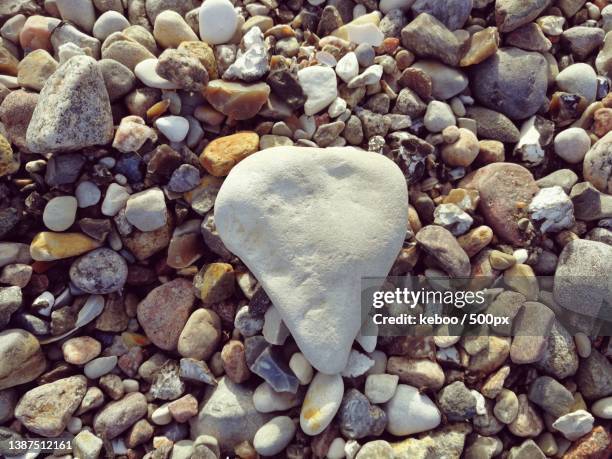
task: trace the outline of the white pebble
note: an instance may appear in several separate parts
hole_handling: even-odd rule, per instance
[[[336,437],[331,443],[328,450],[327,455],[327,459],[341,459],[346,456],[345,452],[345,448],[346,442],[342,437]]]
[[[441,421],[440,413],[437,407],[426,394],[421,394],[417,388],[408,385],[400,384],[391,400],[386,404],[385,409],[388,418],[387,431],[392,434],[398,436],[403,436],[426,431],[433,429],[439,425]]]
[[[312,380],[314,372],[312,366],[306,359],[302,353],[296,351],[291,357],[289,361],[289,367],[294,373],[298,379],[301,385],[305,385],[309,384]]]
[[[606,419],[612,419],[612,396],[608,396],[597,401],[591,406],[591,410],[594,415],[601,418]]]
[[[361,447],[361,445],[355,440],[351,439],[346,442],[344,449],[345,454],[347,459],[353,459],[356,455]]]
[[[75,221],[77,206],[77,199],[72,196],[59,196],[50,200],[45,207],[43,214],[43,222],[51,231],[64,231],[70,227]]]
[[[597,86],[597,77],[595,71],[592,66],[585,63],[575,63],[562,70],[556,77],[557,86],[563,91],[582,96],[589,102],[593,102],[596,98]]]
[[[93,26],[93,36],[101,41],[103,41],[110,35],[115,32],[120,32],[130,26],[130,22],[119,12],[111,10],[112,11],[107,11],[100,15]]]
[[[287,416],[279,416],[274,418],[259,428],[254,437],[253,442],[253,446],[258,453],[264,456],[272,456],[277,454],[284,450],[294,437],[296,429],[295,425],[291,418]]]
[[[224,44],[231,40],[234,35],[238,22],[238,15],[232,4],[229,0],[206,0],[199,9],[199,28],[201,40],[211,45]]]
[[[452,125],[455,125],[455,117],[449,105],[443,102],[438,101],[434,101],[430,102],[427,108],[424,118],[424,124],[428,131],[435,133],[441,132],[445,128]]]
[[[38,311],[38,313],[44,316],[50,316],[53,307],[55,302],[55,298],[53,294],[48,291],[44,291],[38,296],[33,300],[32,304]]]
[[[110,356],[106,357],[99,357],[91,361],[85,365],[84,370],[85,375],[90,379],[96,379],[110,372],[115,368],[117,361],[117,356]]]
[[[264,382],[255,389],[253,396],[253,403],[257,411],[261,413],[267,413],[277,411],[284,411],[299,405],[300,401],[297,395],[289,392],[276,392],[269,383]]]
[[[101,192],[98,186],[94,183],[90,181],[85,181],[80,183],[76,188],[75,192],[75,196],[77,200],[79,208],[89,207],[98,203],[101,197]]]
[[[395,393],[399,380],[399,376],[388,374],[372,374],[367,376],[364,392],[366,396],[371,402],[376,404],[381,403],[385,403],[391,399]]]
[[[319,434],[329,425],[336,414],[340,406],[344,392],[344,384],[341,375],[328,375],[321,373],[317,373],[310,385],[307,392],[301,409],[300,420],[300,425],[304,434],[313,436]]]
[[[162,405],[152,412],[151,419],[156,425],[166,425],[171,423],[173,419],[169,409],[169,405],[167,403]]]
[[[325,66],[310,66],[298,71],[298,80],[307,98],[304,108],[305,115],[313,115],[327,107],[334,101],[337,96],[337,85],[336,74],[333,69]]]
[[[368,356],[358,351],[351,349],[347,363],[345,367],[341,372],[342,376],[349,378],[356,377],[366,373],[374,364],[374,360]]]
[[[95,22],[96,18],[94,6],[91,0],[56,0],[56,4],[62,19],[75,24],[86,32],[91,32]]]
[[[102,214],[108,216],[115,216],[125,205],[130,196],[126,188],[116,183],[111,183],[107,188],[105,197],[101,207]]]
[[[361,74],[353,78],[348,84],[348,88],[356,88],[358,87],[376,84],[380,81],[383,71],[383,67],[378,64],[374,64],[365,69]]]
[[[578,332],[574,337],[576,348],[578,355],[582,358],[588,358],[591,353],[591,343],[590,339],[586,334],[582,332]]]
[[[528,258],[529,254],[527,250],[523,248],[519,249],[517,249],[513,251],[513,255],[516,260],[517,265],[518,264],[522,264],[526,262]]]
[[[189,122],[184,117],[178,116],[168,116],[159,118],[155,121],[155,125],[171,142],[181,142],[187,135],[189,128]]]
[[[351,51],[343,56],[338,62],[335,68],[337,74],[346,84],[359,74],[359,66],[357,58],[355,53]]]
[[[589,135],[584,129],[577,127],[572,127],[559,132],[554,140],[554,150],[557,155],[570,164],[576,164],[582,162],[584,157],[591,147],[591,141]]]
[[[127,201],[125,214],[127,221],[143,232],[153,231],[165,225],[167,221],[167,211],[163,192],[159,188],[155,187],[131,195]]]

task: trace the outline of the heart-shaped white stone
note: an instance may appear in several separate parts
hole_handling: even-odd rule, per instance
[[[304,355],[317,370],[327,374],[336,374],[344,369],[353,342],[361,326],[361,277],[386,277],[399,251],[406,235],[408,206],[407,185],[402,172],[393,162],[384,156],[350,147],[338,148],[274,147],[255,153],[234,167],[220,189],[215,204],[215,221],[220,237],[228,248],[243,261],[263,286]]]

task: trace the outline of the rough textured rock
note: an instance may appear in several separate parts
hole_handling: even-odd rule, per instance
[[[479,190],[480,200],[479,208],[488,223],[499,237],[510,243],[518,245],[524,244],[527,238],[518,225],[518,221],[526,211],[526,207],[539,188],[535,182],[531,173],[523,167],[512,163],[493,163],[479,169],[474,173],[469,175],[459,183],[459,187]],[[520,207],[525,204],[525,208]]]
[[[29,382],[33,380],[37,377],[45,370],[46,362],[45,357],[35,336],[24,330],[18,329],[8,329],[0,332],[0,390],[8,388]]]
[[[396,166],[382,157],[350,148],[309,149],[280,147],[262,151],[250,156],[234,167],[219,192],[215,206],[215,219],[218,231],[227,248],[241,258],[262,284],[307,359],[319,370],[331,374],[341,371],[346,364],[351,345],[360,327],[360,315],[355,312],[359,305],[359,286],[361,276],[386,276],[401,246],[407,219],[407,196],[405,179]],[[313,257],[314,246],[323,257]],[[375,183],[386,183],[384,188],[375,187]],[[272,252],[280,256],[272,258],[268,254]],[[372,243],[375,236],[381,244]]]
[[[31,151],[41,153],[75,150],[86,147],[111,143],[113,135],[113,124],[109,99],[102,74],[95,60],[87,56],[75,56],[59,68],[44,85],[26,134],[27,146]]]
[[[20,400],[15,410],[15,417],[31,432],[47,437],[56,437],[63,432],[70,418],[79,406],[86,392],[87,382],[85,377],[80,375],[63,379],[39,386],[27,392]]]

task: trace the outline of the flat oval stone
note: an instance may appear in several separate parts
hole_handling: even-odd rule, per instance
[[[136,393],[130,393],[120,400],[108,404],[94,417],[93,426],[96,433],[109,439],[113,439],[122,433],[130,427],[147,413],[147,401],[145,397],[142,393],[134,392]]]
[[[233,168],[219,191],[215,205],[215,222],[222,240],[229,250],[238,256],[261,283],[305,356],[316,369],[328,374],[336,374],[345,368],[352,343],[361,325],[359,309],[361,276],[386,276],[401,247],[407,227],[407,195],[405,178],[397,166],[383,156],[351,148],[326,148],[275,147],[255,153],[240,162]]]
[[[209,44],[214,45],[226,43],[231,40],[236,30],[238,23],[238,16],[232,4],[229,0],[206,0],[199,10],[199,26],[200,36],[203,41]]]

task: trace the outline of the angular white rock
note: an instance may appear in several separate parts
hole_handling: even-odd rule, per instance
[[[525,121],[521,127],[519,141],[516,145],[513,153],[524,162],[530,165],[538,165],[544,160],[545,152],[540,143],[540,139],[541,135],[536,126],[536,116],[533,116]]]
[[[146,232],[155,230],[165,225],[167,220],[167,212],[164,194],[160,189],[155,187],[132,195],[127,199],[125,216],[130,223],[140,230]]]
[[[311,383],[306,394],[301,410],[300,417],[300,424],[301,428],[305,434],[313,436],[318,434],[324,430],[331,422],[338,410],[344,393],[344,384],[341,375],[328,375],[321,373],[317,373]]]
[[[103,446],[103,440],[99,438],[88,430],[83,430],[73,438],[74,457],[86,459],[98,458]]]
[[[101,207],[102,214],[108,216],[114,216],[123,208],[130,196],[126,188],[116,183],[111,183],[107,188],[105,197]]]
[[[356,54],[351,51],[343,56],[338,62],[335,68],[337,74],[346,84],[359,74],[359,66]]]
[[[155,121],[155,125],[171,142],[181,142],[186,137],[189,130],[189,123],[187,119],[183,117],[171,115],[169,116],[159,118]]]
[[[293,438],[296,431],[296,426],[290,417],[286,416],[277,416],[269,421],[261,427],[254,436],[253,445],[256,451],[263,456],[273,456],[283,451]]]
[[[556,429],[562,433],[568,440],[573,441],[585,435],[591,431],[593,427],[594,419],[590,413],[584,410],[578,410],[561,416],[551,425]]]
[[[532,219],[537,221],[541,224],[540,229],[542,233],[559,231],[563,229],[571,227],[574,223],[573,204],[570,198],[559,185],[547,188],[542,188],[534,197],[530,203],[528,209]]]
[[[428,104],[424,119],[424,125],[430,132],[435,133],[441,132],[443,129],[456,123],[455,117],[449,105],[443,102],[434,100]]]
[[[381,155],[352,148],[327,148],[275,147],[255,153],[234,167],[224,182],[215,202],[215,223],[220,236],[227,248],[241,259],[260,282],[282,317],[303,354],[316,369],[327,374],[336,374],[344,369],[353,342],[361,326],[360,301],[361,277],[385,277],[403,244],[407,225],[407,194],[405,178],[395,163]]]
[[[50,230],[59,232],[64,231],[70,227],[75,221],[77,206],[77,199],[72,196],[59,196],[48,201],[43,212],[43,222]]]
[[[146,86],[161,89],[177,89],[180,87],[172,82],[163,78],[156,73],[156,68],[158,61],[156,58],[150,58],[142,61],[137,64],[134,69],[135,74]]]
[[[224,44],[231,40],[234,35],[238,22],[238,16],[232,4],[229,0],[205,0],[199,10],[199,28],[201,40],[211,45]]]
[[[591,140],[588,134],[583,128],[577,127],[572,127],[559,132],[554,139],[554,150],[557,155],[570,164],[576,164],[582,162],[584,157],[591,147]]]
[[[408,385],[400,384],[391,400],[386,404],[385,409],[388,418],[387,431],[394,435],[399,436],[409,435],[433,429],[439,425],[441,421],[440,413],[438,409],[428,396],[420,393],[417,388]]]
[[[346,367],[342,371],[341,373],[343,377],[351,378],[359,376],[365,373],[374,366],[374,360],[358,351],[351,349],[347,363]]]
[[[355,88],[357,87],[375,84],[379,82],[382,76],[383,70],[382,66],[378,64],[374,64],[365,69],[361,74],[353,78],[348,84],[348,88]]]
[[[462,92],[468,85],[469,81],[466,75],[460,71],[436,61],[426,60],[420,60],[411,66],[413,68],[420,69],[430,76],[432,83],[432,94],[436,99],[443,100],[449,99],[454,96]]]
[[[589,103],[595,101],[597,90],[597,76],[593,67],[585,63],[576,63],[567,67],[556,76],[555,80],[559,89],[566,92],[580,95],[586,98]]]
[[[325,108],[334,101],[337,96],[337,87],[336,74],[332,68],[321,66],[310,66],[298,71],[298,77],[299,83],[307,99],[304,106],[304,111],[306,115],[314,115]]]
[[[386,403],[392,398],[396,391],[400,376],[388,374],[370,374],[366,379],[364,392],[366,396],[371,402],[376,404],[381,403]]]

